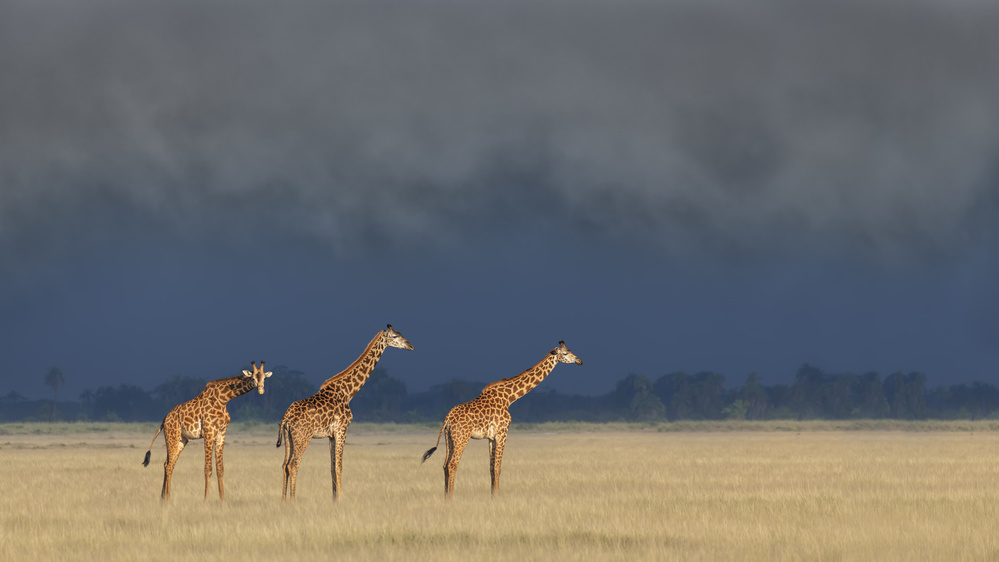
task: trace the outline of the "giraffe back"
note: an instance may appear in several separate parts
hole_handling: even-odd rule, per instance
[[[348,401],[342,399],[336,391],[338,387],[332,386],[324,389],[312,396],[292,403],[286,411],[282,419],[282,426],[286,425],[291,427],[295,433],[308,434],[314,437],[329,437],[332,433],[333,427],[344,422],[349,423],[352,417]]]
[[[230,415],[227,410],[227,402],[237,396],[244,394],[257,386],[253,378],[244,376],[238,376],[210,381],[201,392],[192,399],[176,406],[167,414],[167,419],[179,424],[181,435],[186,439],[203,439],[206,428],[217,430],[227,427],[231,419]]]
[[[484,390],[482,394],[473,400],[456,406],[450,411],[445,420],[445,425],[449,424],[453,427],[462,427],[467,430],[472,438],[478,439],[487,438],[491,439],[495,437],[497,432],[509,426],[511,418],[508,408],[509,403],[504,396]]]

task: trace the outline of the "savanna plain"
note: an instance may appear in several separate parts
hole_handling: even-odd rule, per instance
[[[488,446],[483,440],[469,443],[458,471],[454,499],[443,499],[442,449],[421,466],[421,453],[433,446],[440,426],[352,425],[344,456],[344,497],[332,502],[328,441],[314,440],[303,458],[295,504],[281,504],[283,449],[275,449],[276,426],[231,424],[224,451],[226,503],[220,503],[214,476],[208,502],[204,501],[203,441],[192,441],[181,455],[173,478],[171,502],[159,501],[165,453],[161,435],[154,444],[152,461],[146,469],[140,464],[157,424],[0,424],[0,560],[286,560],[291,559],[414,560],[999,560],[999,425],[995,422],[880,424],[779,423],[735,424],[550,424],[512,426],[503,460],[500,496],[489,494]]]

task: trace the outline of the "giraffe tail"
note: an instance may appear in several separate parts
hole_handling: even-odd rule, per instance
[[[277,440],[276,447],[281,447],[282,443],[282,438],[284,433],[285,425],[283,421],[282,421],[279,426],[279,432]]]
[[[421,460],[421,464],[425,462],[437,449],[443,432],[447,426],[447,423],[445,422],[440,431],[438,437],[437,442],[434,447],[425,452]]]
[[[151,454],[151,448],[156,439],[164,427],[165,422],[161,422],[161,425],[154,436],[150,444],[149,450],[146,452],[144,460],[142,464],[144,467],[149,465]]]

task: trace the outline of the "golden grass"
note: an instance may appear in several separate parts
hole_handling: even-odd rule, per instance
[[[490,498],[486,442],[472,441],[459,467],[454,500],[443,500],[442,450],[421,466],[420,455],[434,444],[438,428],[363,426],[351,429],[344,461],[344,499],[332,503],[327,441],[314,440],[304,458],[295,506],[280,504],[282,450],[274,448],[276,433],[268,426],[229,432],[225,455],[227,503],[219,504],[214,478],[209,502],[203,502],[203,445],[199,440],[188,445],[174,474],[172,503],[159,502],[164,446],[158,437],[148,469],[140,464],[155,427],[146,432],[116,425],[99,432],[34,433],[31,427],[0,436],[0,560],[268,560],[345,558],[351,560],[986,560],[999,558],[999,434],[981,425],[958,431],[730,431],[667,432],[654,429],[550,426],[511,432],[504,459],[500,498]]]

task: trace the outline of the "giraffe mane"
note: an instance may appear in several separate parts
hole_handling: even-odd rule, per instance
[[[502,378],[501,380],[497,381],[495,381],[487,385],[483,388],[483,392],[497,386],[507,382],[511,379],[508,378]]]
[[[320,390],[324,390],[331,387],[337,383],[339,379],[345,378],[356,370],[371,350],[378,342],[382,337],[384,331],[379,331],[371,341],[367,345],[362,353],[347,367],[337,374],[324,381],[320,386]]]

